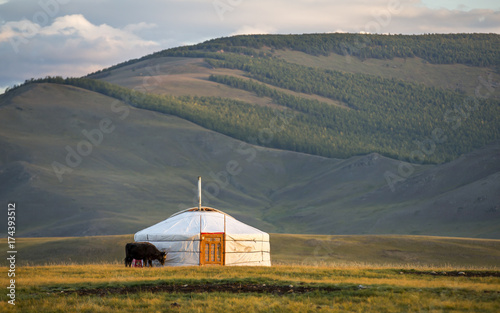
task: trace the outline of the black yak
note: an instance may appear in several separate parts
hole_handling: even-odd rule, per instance
[[[163,266],[166,259],[166,253],[158,250],[153,244],[146,242],[137,242],[133,243],[126,243],[126,249],[125,265],[130,267],[133,259],[139,260],[143,260],[144,265],[146,268],[148,266],[152,267],[152,260],[158,260]]]

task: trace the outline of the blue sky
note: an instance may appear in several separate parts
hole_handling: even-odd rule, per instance
[[[417,0],[204,0],[0,0],[0,93],[7,87],[33,77],[43,77],[49,75],[80,76],[134,58],[167,48],[200,42],[217,37],[253,33],[300,33],[355,32],[405,34],[475,32],[480,33],[500,33],[500,1],[474,0],[442,1]]]

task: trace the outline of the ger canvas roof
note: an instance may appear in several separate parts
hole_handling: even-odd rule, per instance
[[[225,233],[227,239],[242,240],[269,241],[269,235],[266,233],[239,221],[224,212],[210,208],[204,208],[201,211],[195,208],[182,211],[177,213],[165,220],[136,233],[134,237],[135,241],[170,241],[199,240],[201,233]]]

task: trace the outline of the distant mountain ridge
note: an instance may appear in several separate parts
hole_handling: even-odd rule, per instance
[[[338,234],[420,234],[496,238],[500,236],[498,228],[499,144],[494,144],[446,164],[417,166],[414,173],[404,181],[397,184],[395,193],[391,191],[384,177],[386,171],[396,171],[401,162],[375,154],[340,160],[253,146],[207,130],[175,117],[135,108],[96,93],[73,87],[54,84],[31,84],[0,98],[0,119],[2,124],[0,177],[2,201],[18,201],[19,236],[73,236],[132,233],[161,220],[182,209],[196,205],[196,177],[201,174],[204,184],[204,204],[218,208],[256,227],[273,232]],[[83,130],[92,131],[105,119],[111,120],[115,131],[104,135],[102,143],[86,156],[81,155],[82,162],[63,175],[63,183],[59,182],[53,166],[55,161],[67,166],[68,147],[85,149]],[[130,114],[123,120],[111,109],[127,107]]]
[[[187,57],[205,57],[207,52],[227,52],[255,56],[273,55],[271,51],[259,50],[263,48],[278,49],[288,49],[303,52],[312,55],[322,55],[326,56],[332,53],[364,59],[374,58],[379,59],[408,58],[418,57],[434,64],[464,64],[474,66],[498,66],[500,61],[497,57],[500,35],[496,34],[435,34],[413,35],[385,35],[341,33],[326,33],[322,34],[271,35],[241,35],[212,39],[199,44],[185,46],[164,50],[136,59],[124,62],[97,72],[104,72],[148,59],[167,56]]]
[[[241,140],[257,136],[251,132],[256,120],[243,125],[259,113],[258,120],[268,124],[271,117],[265,117],[267,108],[247,108],[245,103],[268,103],[276,109],[289,108],[296,116],[281,135],[270,142],[256,142],[260,145],[330,157],[342,158],[374,152],[412,162],[439,163],[452,160],[462,154],[499,139],[500,111],[500,76],[495,68],[499,66],[497,57],[500,46],[500,36],[493,34],[471,34],[411,36],[401,35],[308,34],[304,35],[252,35],[215,39],[196,45],[165,50],[137,60],[132,60],[89,76],[149,93],[219,97],[245,102],[235,104],[231,110],[242,110],[232,115],[213,108],[217,116],[227,116],[228,120],[220,119],[224,126],[215,126],[210,122],[200,124],[199,119],[191,121]],[[448,139],[429,154],[412,155],[420,143],[433,137],[436,131]],[[365,64],[377,60],[377,66]],[[423,58],[419,64],[416,57]],[[447,86],[446,81],[455,81]]]
[[[196,205],[195,179],[201,175],[204,181],[204,202],[268,232],[327,234],[407,234],[499,238],[500,202],[499,198],[500,76],[497,71],[500,36],[494,34],[402,36],[339,34],[239,36],[212,40],[201,44],[166,50],[93,73],[84,78],[52,77],[28,80],[0,97],[0,200],[19,202],[19,236],[77,236],[133,233],[182,209]]]

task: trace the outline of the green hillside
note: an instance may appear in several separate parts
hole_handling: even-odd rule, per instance
[[[203,102],[209,102],[221,125],[215,125],[206,118],[189,120],[239,139],[270,147],[340,158],[376,152],[389,157],[404,159],[413,163],[439,163],[454,159],[460,155],[499,139],[499,93],[495,84],[500,78],[496,70],[500,48],[500,37],[496,35],[464,35],[390,36],[342,34],[312,34],[308,35],[273,35],[239,36],[212,40],[201,44],[162,51],[138,60],[133,60],[102,71],[88,77],[101,79],[141,91],[159,93],[180,77],[190,79],[180,82],[185,90],[165,91],[170,94],[195,94],[199,96],[210,96]],[[251,130],[253,126],[271,123],[273,117],[268,115],[269,107],[290,109],[294,117],[279,136],[262,140]],[[221,103],[222,99],[212,98],[212,89],[218,89],[217,96],[240,101],[230,109],[234,114],[220,113],[217,103]],[[438,141],[438,147],[430,153],[414,153],[420,149],[417,143],[428,140]],[[174,57],[195,58],[199,63],[186,63],[164,68]],[[140,75],[148,75],[142,81],[147,82],[149,89],[141,85]],[[247,109],[248,104],[260,104],[260,108]],[[405,58],[403,64],[394,58]],[[393,71],[395,66],[405,70]],[[234,89],[230,93],[225,85]],[[377,66],[373,65],[374,60],[379,60]],[[207,78],[216,85],[205,82]],[[255,80],[249,83],[248,78]]]
[[[341,34],[313,35],[263,36],[241,36],[218,39],[197,45],[166,50],[138,60],[132,60],[88,76],[130,88],[124,89],[103,83],[78,79],[63,80],[57,78],[33,81],[64,83],[103,93],[139,107],[175,115],[234,138],[263,146],[329,157],[343,158],[376,152],[388,157],[403,159],[412,163],[440,163],[452,160],[463,154],[500,139],[500,99],[496,86],[499,76],[493,69],[499,64],[496,56],[500,50],[499,35],[376,36]],[[412,64],[405,71],[393,72],[378,66],[378,72],[372,65],[360,66],[367,59],[385,60],[387,67],[392,67],[394,57],[403,58]],[[274,125],[284,111],[289,118],[279,125],[280,135],[276,137],[268,125]],[[333,63],[317,60],[320,55],[332,60],[331,55],[339,55],[343,51],[350,57]],[[415,56],[434,64],[433,69],[414,62]],[[351,52],[342,50],[343,45],[352,45],[359,42],[363,45]],[[297,58],[297,52],[304,53],[310,57]],[[424,142],[430,142],[431,148],[422,147]],[[448,76],[454,83],[438,83],[448,80]],[[453,63],[459,68],[449,68]],[[141,92],[132,94],[130,89]],[[151,92],[162,96],[150,96]]]
[[[246,223],[269,232],[327,234],[408,234],[498,238],[498,173],[500,169],[498,142],[446,164],[418,166],[374,154],[343,159],[332,159],[294,152],[264,148],[247,144],[209,130],[174,116],[136,108],[102,94],[71,86],[45,83],[27,85],[12,91],[0,98],[1,147],[0,198],[2,202],[17,201],[19,208],[16,218],[18,236],[78,236],[131,233],[160,221],[180,210],[196,206],[196,177],[203,176],[203,203],[226,212]],[[397,175],[406,175],[402,181],[394,181],[393,191],[386,178],[388,172]],[[89,133],[94,133],[92,149],[89,153]],[[102,139],[95,133],[102,132]]]
[[[494,34],[399,36],[341,34],[235,36],[162,51],[78,78],[49,77],[42,79],[29,79],[21,86],[15,86],[0,98],[0,200],[20,202],[19,236],[77,236],[132,233],[178,211],[195,205],[195,182],[197,175],[205,178],[204,204],[218,208],[252,225],[273,233],[346,234],[407,234],[499,238],[500,205],[498,201],[499,179],[500,101],[498,64],[499,36]]]

